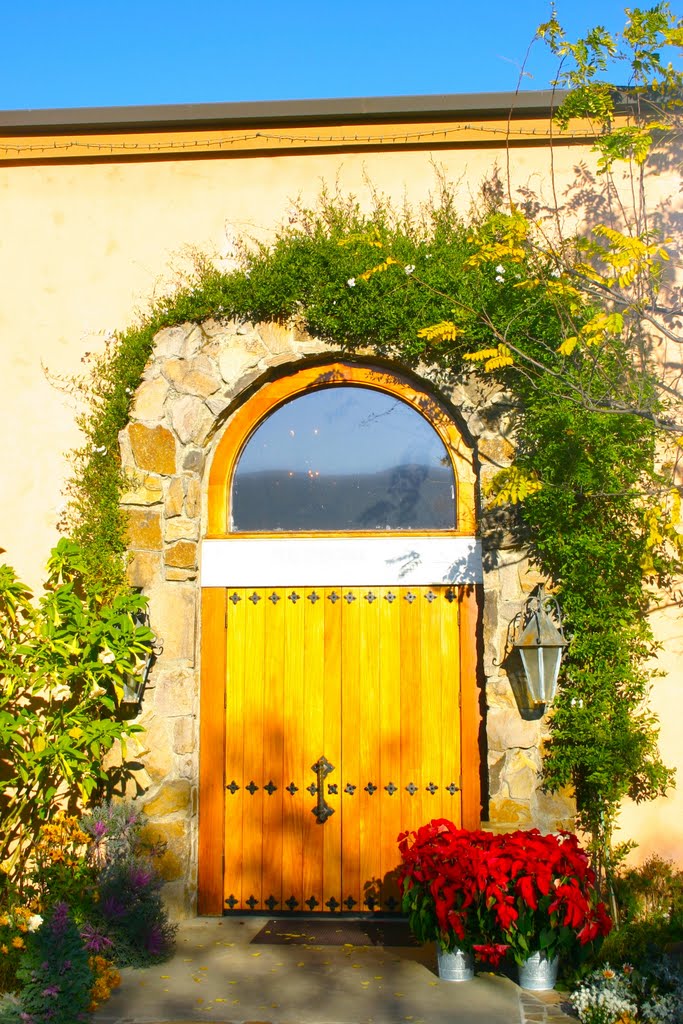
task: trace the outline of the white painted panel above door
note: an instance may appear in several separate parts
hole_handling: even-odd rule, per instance
[[[318,586],[393,586],[450,584],[457,585],[482,583],[481,541],[473,537],[385,536],[374,537],[346,537],[228,538],[204,540],[201,546],[201,587]]]

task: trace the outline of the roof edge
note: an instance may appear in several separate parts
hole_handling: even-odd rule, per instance
[[[183,104],[116,107],[91,107],[0,111],[0,130],[13,131],[105,130],[207,127],[218,125],[309,123],[364,121],[399,118],[420,120],[435,116],[455,118],[462,116],[506,117],[512,112],[524,116],[551,114],[567,95],[567,90],[549,90],[529,91],[331,99]]]

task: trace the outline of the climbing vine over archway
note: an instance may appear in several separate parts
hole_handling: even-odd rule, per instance
[[[598,345],[587,360],[580,352],[558,354],[569,324],[578,330],[595,315],[595,307],[557,292],[554,263],[532,250],[507,262],[503,250],[516,230],[515,215],[491,208],[472,225],[458,215],[451,191],[444,189],[437,203],[411,215],[397,215],[382,202],[366,215],[353,200],[323,195],[317,210],[302,210],[271,246],[245,253],[243,268],[226,276],[205,263],[185,290],[154,308],[146,324],[121,336],[95,365],[91,388],[96,413],[83,422],[88,446],[79,455],[72,485],[71,532],[88,546],[96,573],[106,572],[111,586],[122,586],[126,528],[119,507],[120,469],[111,457],[155,335],[162,326],[217,317],[295,322],[304,331],[352,352],[362,346],[409,366],[427,362],[446,379],[481,372],[466,356],[491,345],[492,332],[504,330],[508,344],[527,352],[540,369],[536,374],[503,360],[492,368],[497,387],[508,396],[517,449],[515,463],[487,498],[489,506],[517,497],[516,516],[530,560],[549,579],[560,597],[572,639],[545,754],[544,782],[551,791],[571,783],[577,796],[580,824],[602,838],[624,795],[644,800],[665,791],[672,777],[657,755],[657,726],[646,704],[651,675],[645,665],[655,646],[647,616],[653,584],[664,585],[678,566],[667,517],[668,484],[656,467],[657,423],[642,416],[612,413],[577,401],[571,384],[589,390],[591,382],[624,372],[611,344],[595,373]],[[480,259],[484,246],[499,245],[497,264]],[[449,329],[463,307],[472,313],[465,328]],[[517,286],[524,279],[542,282],[532,289]]]

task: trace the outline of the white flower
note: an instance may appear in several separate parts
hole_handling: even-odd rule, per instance
[[[355,287],[356,283],[356,279],[352,277],[347,280],[347,285],[352,288]]]
[[[92,698],[96,698],[105,694],[106,692],[105,688],[96,683],[91,687],[90,695]]]
[[[415,270],[415,265],[409,264],[404,267],[404,272],[408,275],[412,274]]]
[[[503,276],[499,274],[497,274],[495,278],[496,282],[500,283],[504,283],[504,279],[505,280]]]
[[[61,701],[70,699],[72,695],[71,689],[65,684],[59,684],[51,691],[50,695],[51,699],[57,701]]]
[[[112,651],[106,648],[98,654],[98,661],[102,664],[112,664],[115,660],[115,655]]]
[[[29,918],[27,922],[27,928],[29,932],[34,932],[43,924],[43,919],[41,915],[37,914],[32,914]]]
[[[505,274],[505,267],[500,264],[495,267],[496,274],[501,275]]]
[[[561,272],[559,268],[556,268],[551,271],[550,277],[551,276],[555,278],[559,278],[561,276]]]
[[[93,446],[93,452],[101,454],[106,453],[107,450],[105,445],[101,446]]]

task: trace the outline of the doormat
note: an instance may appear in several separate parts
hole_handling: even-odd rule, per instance
[[[372,921],[339,919],[333,920],[318,919],[270,919],[265,925],[250,941],[254,944],[316,945],[329,946],[342,945],[365,946],[416,947],[420,945],[415,939],[405,921]]]

